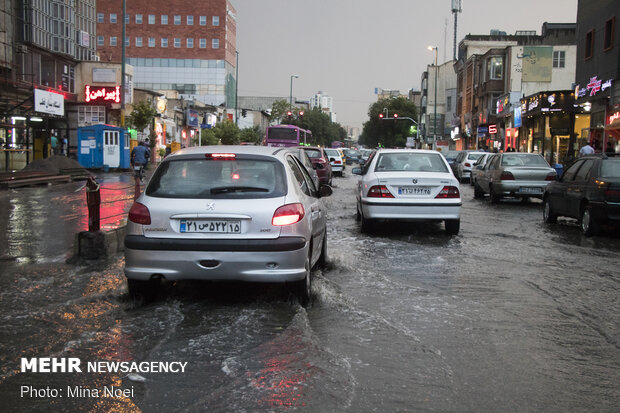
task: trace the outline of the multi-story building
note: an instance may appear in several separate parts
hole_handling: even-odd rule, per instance
[[[76,68],[80,60],[91,60],[95,58],[95,0],[75,0],[70,2],[58,0],[46,1],[37,0],[28,2],[12,0],[5,0],[0,7],[0,16],[2,27],[0,34],[0,111],[0,137],[4,142],[4,150],[12,149],[12,156],[22,156],[21,148],[26,161],[48,156],[50,135],[54,134],[60,138],[68,138],[70,126],[66,115],[65,104],[77,101]]]
[[[102,62],[118,62],[122,61],[122,44],[124,40],[126,62],[134,67],[134,87],[164,92],[175,92],[185,99],[195,99],[209,105],[235,107],[236,27],[236,12],[229,0],[206,0],[202,1],[174,0],[137,0],[126,2],[125,23],[125,37],[123,41],[123,13],[121,0],[98,1],[96,18],[97,24],[97,52]]]
[[[577,25],[577,40],[576,85],[577,103],[588,110],[589,118],[581,134],[581,141],[577,141],[578,147],[589,141],[597,151],[609,151],[620,152],[620,30],[617,26],[620,18],[620,6],[617,0],[580,0],[578,4]]]
[[[511,143],[524,149],[544,152],[544,140],[552,138],[545,135],[545,127],[538,128],[522,129],[523,133],[529,133],[524,144],[522,137],[517,141],[519,125],[515,125],[515,111],[521,108],[520,98],[546,91],[562,91],[570,89],[574,78],[575,44],[576,25],[572,23],[565,24],[543,23],[541,36],[531,32],[518,32],[514,35],[507,35],[502,32],[496,32],[489,35],[468,35],[459,43],[459,58],[453,67],[457,74],[457,115],[459,119],[460,139],[457,143],[458,148],[474,148],[482,146],[501,148],[506,147],[509,137]],[[541,136],[533,136],[534,131]],[[541,144],[532,141],[537,139]]]
[[[326,95],[320,90],[318,93],[311,97],[309,102],[310,108],[318,108],[330,117],[331,122],[336,122],[336,115],[333,109],[333,97]]]
[[[456,116],[456,75],[453,68],[454,61],[449,61],[439,65],[428,65],[426,70],[422,75],[422,95],[420,113],[420,120],[422,135],[426,144],[445,143],[445,147],[449,144],[448,140],[453,123]],[[437,94],[435,94],[435,83],[437,86]],[[434,139],[440,142],[433,142]]]

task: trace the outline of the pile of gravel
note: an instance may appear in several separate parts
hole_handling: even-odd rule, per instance
[[[75,160],[64,156],[55,155],[44,159],[35,160],[29,163],[23,170],[28,171],[44,172],[53,175],[61,174],[61,170],[66,170],[70,169],[76,171],[79,169],[83,169],[84,175],[89,172]]]

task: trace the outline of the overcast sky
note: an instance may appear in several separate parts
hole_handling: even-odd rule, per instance
[[[320,91],[333,98],[337,121],[344,126],[360,126],[367,120],[368,106],[375,101],[374,88],[397,89],[404,93],[411,89],[420,90],[421,74],[434,60],[434,52],[427,50],[428,45],[438,46],[439,64],[452,59],[454,18],[451,12],[451,0],[230,0],[237,11],[237,49],[239,53],[239,96],[289,96],[291,74],[299,74],[299,78],[293,80],[293,96],[305,100]],[[458,16],[457,44],[467,34],[489,34],[491,29],[498,29],[513,35],[518,30],[534,30],[540,35],[543,22],[568,23],[576,21],[577,0],[462,0],[462,12]]]

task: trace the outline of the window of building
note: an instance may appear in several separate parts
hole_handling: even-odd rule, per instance
[[[115,36],[111,36],[110,39],[110,46],[117,46],[117,37]]]
[[[166,15],[161,15],[161,24],[163,25],[167,25],[168,23],[168,16]]]
[[[174,47],[176,48],[180,48],[181,46],[181,39],[179,38],[174,38]]]
[[[594,30],[592,30],[586,33],[585,50],[585,59],[589,59],[593,56],[594,42],[594,37],[595,33]]]
[[[125,17],[125,24],[129,24],[130,22],[130,14],[126,14]]]
[[[192,16],[187,16],[187,25],[193,25],[194,23],[194,17]]]
[[[203,38],[199,39],[199,47],[202,48],[206,48],[207,46],[207,39]]]
[[[213,16],[212,19],[212,25],[215,26],[219,26],[219,22],[220,22],[219,16]]]
[[[104,23],[104,14],[102,13],[97,13],[97,23]]]
[[[186,47],[189,48],[193,48],[194,46],[194,39],[192,38],[187,38],[186,41]]]
[[[106,122],[105,118],[106,110],[106,106],[78,106],[78,122],[79,126],[83,126],[93,124],[102,124]]]
[[[181,16],[179,15],[175,15],[174,18],[174,24],[176,25],[180,25],[181,23]]]
[[[135,23],[138,24],[142,24],[143,20],[143,15],[141,14],[136,14],[135,19]]]
[[[143,41],[142,37],[136,37],[135,39],[135,43],[136,47],[142,47],[143,45]]]
[[[104,36],[97,36],[97,46],[104,46]]]
[[[202,26],[206,26],[207,22],[207,16],[200,16],[199,19],[199,24]]]
[[[155,44],[156,42],[154,37],[149,37],[148,40],[148,46],[151,47],[155,47]]]
[[[490,57],[487,63],[487,78],[490,80],[499,80],[503,79],[503,58],[500,56]]]
[[[219,47],[219,39],[212,39],[212,48],[214,49],[218,49]]]
[[[452,110],[452,96],[447,96],[446,101],[446,110],[447,112],[451,112]]]
[[[497,94],[491,94],[489,97],[489,112],[495,115],[496,114],[497,114],[497,105],[499,97],[499,95]]]
[[[131,37],[127,36],[125,38],[125,46],[130,46],[130,38]]]
[[[155,15],[149,14],[148,17],[148,24],[155,24]]]
[[[603,49],[605,51],[607,51],[613,48],[614,44],[615,21],[615,17],[612,17],[612,18],[606,21],[605,24],[605,33]]]
[[[114,24],[117,23],[117,14],[115,13],[111,13],[110,16],[110,23]]]
[[[565,66],[565,51],[554,51],[553,54],[553,68],[564,68]]]
[[[161,38],[161,47],[163,48],[167,48],[168,46],[168,39],[166,38]]]

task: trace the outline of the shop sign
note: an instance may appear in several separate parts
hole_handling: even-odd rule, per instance
[[[514,126],[517,127],[521,127],[522,125],[522,108],[519,106],[518,106],[514,108]]]
[[[199,124],[199,116],[198,111],[192,109],[188,109],[187,114],[187,126],[194,127],[198,128]]]
[[[477,135],[485,135],[489,133],[489,128],[485,126],[479,126],[477,129]]]
[[[116,103],[120,103],[120,86],[112,87],[96,87],[92,89],[90,85],[86,85],[85,90],[85,102],[104,101],[111,101]]]
[[[495,124],[493,124],[488,126],[488,133],[491,134],[496,134],[497,132],[497,125]]]
[[[575,94],[576,98],[582,98],[586,96],[592,97],[605,90],[611,88],[612,84],[612,80],[611,79],[604,81],[598,79],[598,75],[590,78],[590,80],[585,87],[580,86],[582,85],[577,85],[575,89]]]
[[[56,115],[60,116],[64,116],[64,95],[47,91],[40,89],[34,89],[34,110],[38,112]]]
[[[615,120],[620,119],[620,112],[615,112],[615,113],[609,116],[609,119],[608,124],[610,124],[614,122]]]

